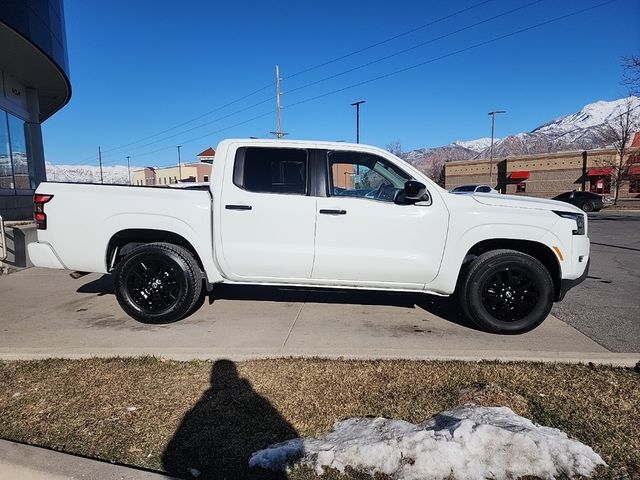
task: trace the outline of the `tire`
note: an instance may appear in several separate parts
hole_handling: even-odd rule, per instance
[[[591,212],[594,210],[594,206],[593,203],[589,202],[587,202],[582,205],[582,210],[585,212]]]
[[[548,315],[553,305],[554,293],[553,281],[547,269],[536,259],[526,254],[511,250],[495,250],[480,255],[471,262],[467,274],[462,283],[460,294],[460,300],[464,311],[475,324],[487,332],[506,334],[518,334],[528,332],[541,324]]]
[[[167,243],[150,243],[138,247],[131,251],[118,265],[115,272],[115,295],[122,309],[131,317],[143,323],[168,323],[176,321],[189,314],[201,296],[203,281],[203,277],[199,266],[190,252],[181,246]]]

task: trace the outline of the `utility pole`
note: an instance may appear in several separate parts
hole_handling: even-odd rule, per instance
[[[178,158],[179,176],[179,181],[182,181],[181,166],[181,155],[180,153],[181,145],[178,145],[177,148]]]
[[[130,156],[126,156],[127,160],[128,171],[129,185],[131,185],[132,184],[131,179],[130,159]]]
[[[351,106],[355,106],[356,108],[356,143],[360,143],[360,105],[366,102],[367,101],[362,100],[352,103],[351,102]]]
[[[100,170],[100,175],[101,183],[105,183],[103,181],[103,172],[102,161],[101,152],[101,148],[99,145],[98,150],[98,155]]]
[[[490,187],[493,188],[493,168],[492,170],[493,162],[493,146],[494,142],[495,120],[495,114],[503,114],[507,112],[500,110],[498,111],[494,111],[487,113],[492,117],[491,128],[491,132],[490,155]]]
[[[281,108],[280,95],[281,97],[280,83],[281,79],[279,71],[279,67],[277,64],[275,68],[276,74],[276,96],[277,118],[277,127],[276,131],[269,132],[275,135],[279,139],[288,134],[283,132],[282,133],[281,124]]]

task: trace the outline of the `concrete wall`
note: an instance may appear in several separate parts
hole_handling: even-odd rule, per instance
[[[9,224],[5,226],[8,256],[6,260],[0,263],[0,274],[5,274],[25,268],[32,267],[33,265],[28,257],[27,250],[27,244],[37,241],[37,230],[35,224],[29,223],[27,224]]]

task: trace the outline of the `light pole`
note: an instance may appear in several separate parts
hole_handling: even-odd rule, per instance
[[[351,106],[356,106],[356,143],[359,143],[360,135],[360,105],[367,102],[363,100],[352,103]]]
[[[130,156],[126,156],[127,160],[128,171],[129,185],[131,185],[131,178],[130,161]]]
[[[182,181],[181,166],[181,158],[180,153],[181,145],[178,145],[177,148],[178,158],[179,176],[179,181]]]
[[[487,113],[492,117],[491,128],[491,132],[490,155],[490,187],[493,188],[493,172],[492,168],[493,160],[493,146],[494,142],[495,120],[495,114],[503,114],[507,112],[500,110],[498,111],[494,111]]]

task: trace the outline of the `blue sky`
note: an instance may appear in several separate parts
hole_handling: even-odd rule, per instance
[[[497,120],[496,137],[529,130],[558,116],[570,113],[595,100],[612,100],[623,96],[621,58],[640,51],[640,1],[622,0],[476,48],[453,54],[472,46],[602,2],[597,0],[463,0],[456,2],[407,1],[233,2],[147,0],[96,2],[64,0],[73,97],[68,105],[43,124],[46,158],[52,163],[96,163],[97,146],[102,145],[105,165],[124,164],[129,154],[133,165],[167,165],[177,162],[176,145],[182,144],[182,161],[192,160],[197,153],[227,137],[272,137],[268,132],[275,130],[274,67],[279,64],[282,78],[282,125],[291,138],[355,141],[355,110],[349,103],[366,99],[361,111],[361,142],[382,146],[398,139],[405,150],[490,136],[489,110],[502,109],[508,112]],[[294,74],[435,21],[432,25],[299,75]],[[417,68],[305,102],[297,103],[424,62],[430,62]],[[325,81],[310,84],[420,44],[424,45]],[[207,114],[263,87],[267,88],[237,103]]]

